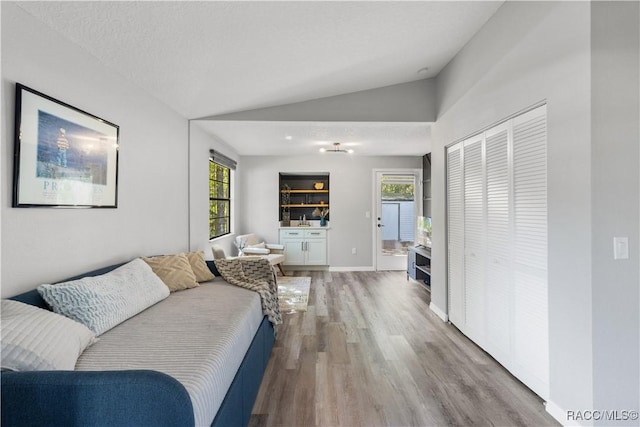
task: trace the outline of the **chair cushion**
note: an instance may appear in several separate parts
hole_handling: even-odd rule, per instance
[[[239,243],[244,242],[246,246],[255,245],[260,243],[261,242],[257,236],[256,234],[250,233],[251,234],[246,234],[237,236],[235,240],[237,244],[241,244]]]
[[[243,250],[243,254],[246,255],[268,255],[270,252],[270,250],[265,248],[253,247],[248,247]]]
[[[285,255],[281,254],[269,254],[267,255],[263,255],[262,257],[267,259],[271,265],[276,265],[285,261]]]

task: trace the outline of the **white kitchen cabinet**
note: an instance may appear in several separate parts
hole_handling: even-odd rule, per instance
[[[285,245],[285,265],[327,265],[327,229],[314,229],[293,228],[291,229],[280,229],[280,244]]]

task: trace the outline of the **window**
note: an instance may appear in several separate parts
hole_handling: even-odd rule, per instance
[[[231,233],[231,184],[232,170],[235,169],[235,163],[236,162],[212,150],[209,163],[209,234],[211,239]]]

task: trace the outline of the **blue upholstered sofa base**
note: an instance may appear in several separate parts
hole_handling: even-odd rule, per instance
[[[241,426],[247,426],[255,400],[261,384],[264,372],[267,366],[275,339],[273,326],[265,316],[262,322],[224,400],[212,425],[214,427]]]
[[[191,400],[184,386],[168,375],[151,370],[90,372],[72,371],[0,372],[1,392],[1,426],[194,426],[194,418]],[[274,328],[265,316],[249,348],[212,425],[216,427],[247,426],[275,339]],[[48,308],[37,292],[34,290],[13,298],[39,307]],[[113,266],[76,277],[93,276],[107,272],[118,266]]]

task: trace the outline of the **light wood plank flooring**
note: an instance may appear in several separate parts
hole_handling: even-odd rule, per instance
[[[253,410],[250,426],[466,426],[477,425],[516,426],[535,426],[558,425],[545,411],[541,400],[453,326],[443,322],[428,309],[430,295],[418,282],[408,281],[404,272],[360,272],[340,273],[318,272],[295,272],[295,275],[312,277],[308,312],[284,315],[284,324],[278,327],[278,337]]]

